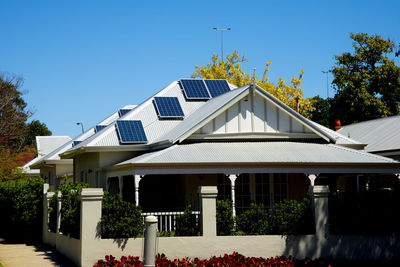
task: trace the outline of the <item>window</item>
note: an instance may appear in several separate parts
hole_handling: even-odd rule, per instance
[[[231,182],[229,178],[226,175],[222,174],[218,174],[217,179],[217,184],[218,194],[217,199],[220,200],[231,200]]]
[[[288,189],[287,182],[287,176],[286,174],[276,173],[277,174],[273,174],[273,189],[274,187],[273,194],[273,199],[274,203],[280,202],[281,201],[287,199],[287,193]]]
[[[266,207],[270,207],[271,200],[270,197],[271,196],[270,191],[271,190],[270,183],[270,175],[268,174],[255,174],[255,203],[260,204],[262,204]]]
[[[111,177],[109,178],[108,179],[108,190],[110,194],[119,194],[119,181],[118,177]]]
[[[251,200],[250,183],[250,175],[248,174],[242,174],[236,179],[235,186],[235,196],[236,208],[237,214],[243,213],[244,211],[250,207]]]

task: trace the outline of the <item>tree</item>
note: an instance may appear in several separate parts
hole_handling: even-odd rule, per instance
[[[45,124],[37,120],[27,123],[27,119],[32,115],[31,111],[27,110],[27,104],[22,97],[24,93],[21,91],[22,79],[14,76],[6,75],[0,75],[0,180],[21,177],[21,171],[17,168],[25,163],[27,154],[33,154],[34,150],[34,145],[35,135],[52,135]]]
[[[0,76],[0,138],[2,138],[4,145],[13,146],[13,150],[19,152],[21,149],[19,137],[24,136],[26,128],[25,125],[25,121],[30,117],[31,113],[25,109],[27,105],[22,97],[23,93],[19,90],[22,85],[22,79],[12,76]]]
[[[196,71],[190,76],[193,78],[199,77],[205,79],[225,79],[229,82],[237,86],[243,86],[252,83],[252,75],[246,72],[241,68],[241,64],[249,61],[245,57],[239,55],[238,51],[234,51],[231,55],[227,55],[225,60],[219,60],[219,56],[215,54],[212,56],[211,63],[209,63],[205,66],[196,66]],[[304,98],[304,94],[301,88],[303,73],[305,72],[302,69],[298,78],[292,76],[290,86],[284,79],[280,77],[276,85],[274,83],[270,82],[267,76],[271,62],[267,61],[263,76],[260,80],[255,75],[256,84],[292,108],[296,109],[298,98],[299,104],[299,111],[303,116],[308,116],[313,109],[311,98]]]
[[[367,120],[399,114],[400,110],[400,67],[395,64],[394,60],[391,60],[387,57],[394,52],[395,47],[395,43],[390,40],[385,40],[381,36],[377,35],[370,36],[366,33],[359,33],[355,34],[351,33],[350,36],[353,41],[353,46],[354,50],[353,54],[346,52],[341,55],[335,55],[336,62],[336,66],[331,69],[334,77],[333,83],[336,90],[336,94],[332,102],[331,114],[334,119],[340,119],[343,124],[347,124]]]
[[[30,147],[35,146],[35,137],[38,136],[48,136],[52,135],[52,133],[47,127],[45,123],[41,123],[41,122],[37,120],[34,120],[27,124],[26,123],[27,131],[25,137],[25,145]]]
[[[331,113],[332,98],[325,99],[320,97],[321,96],[317,96],[313,97],[313,104],[314,110],[310,111],[309,117],[311,117],[313,121],[318,123],[329,128],[332,128],[333,124],[333,120]]]

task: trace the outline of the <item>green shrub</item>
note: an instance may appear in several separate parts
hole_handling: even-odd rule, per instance
[[[313,233],[314,227],[313,218],[309,199],[305,199],[301,202],[293,200],[285,200],[274,205],[272,209],[266,210],[263,205],[257,205],[252,203],[249,210],[238,216],[237,221],[237,231],[244,234],[253,235],[278,234],[283,235],[308,234]]]
[[[53,196],[49,202],[49,221],[48,226],[50,231],[56,232],[57,210],[57,195],[60,191],[62,195],[61,210],[61,220],[60,231],[62,234],[76,238],[80,239],[80,200],[79,193],[82,188],[87,188],[89,184],[81,183],[75,183],[69,182],[64,184],[63,184],[58,188]]]
[[[268,215],[268,221],[269,225],[268,234],[274,234],[286,235],[303,234],[309,232],[310,226],[313,228],[313,223],[311,211],[310,200],[306,198],[301,202],[294,200],[284,200],[281,202],[275,204],[272,209],[269,210]]]
[[[237,230],[245,233],[251,235],[260,235],[267,234],[269,225],[268,226],[267,214],[263,205],[259,205],[252,203],[250,205],[250,209],[246,211],[237,217]]]
[[[69,235],[75,238],[80,238],[80,198],[79,193],[82,188],[88,188],[88,184],[82,183],[73,183],[69,182],[64,184],[59,187],[59,192],[60,190],[62,194],[61,215],[61,220],[60,231],[65,235]]]
[[[217,235],[229,235],[231,234],[234,227],[234,219],[232,215],[232,209],[231,202],[228,200],[218,200],[217,203],[216,215],[217,223]]]
[[[144,226],[140,208],[134,204],[126,201],[123,201],[120,195],[112,195],[105,191],[103,198],[102,205],[102,216],[100,222],[100,229],[102,238],[134,238],[141,234],[143,231]]]
[[[176,217],[176,228],[175,235],[178,236],[197,236],[199,232],[199,227],[196,223],[196,217],[197,216],[193,215],[193,211],[191,205],[188,205],[185,210],[183,214]]]
[[[32,178],[25,181],[8,182],[0,184],[0,207],[1,213],[0,228],[5,236],[25,239],[30,240],[37,240],[41,238],[42,220],[43,179],[39,178]]]

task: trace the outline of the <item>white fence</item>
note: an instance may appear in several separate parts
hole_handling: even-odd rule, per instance
[[[265,257],[272,257],[282,255],[287,256],[291,255],[297,258],[313,258],[331,256],[335,258],[358,259],[390,259],[398,257],[400,249],[400,239],[396,236],[335,236],[329,235],[327,224],[328,208],[327,188],[320,186],[314,186],[310,192],[313,196],[316,231],[315,235],[296,236],[284,237],[279,235],[249,236],[217,236],[216,227],[216,187],[203,187],[199,190],[201,202],[201,212],[195,212],[199,222],[202,235],[189,237],[158,237],[158,252],[163,253],[170,259],[190,257],[207,258],[221,255],[235,251],[246,256]],[[58,232],[53,234],[48,228],[48,201],[53,193],[47,193],[48,184],[44,189],[43,214],[43,242],[52,245],[61,253],[68,257],[78,266],[93,266],[96,261],[110,254],[117,258],[128,255],[141,256],[142,252],[143,238],[132,238],[102,239],[99,233],[98,224],[101,218],[103,190],[98,188],[86,188],[81,190],[80,239],[65,236]],[[158,213],[151,213],[159,218],[160,222],[159,230],[162,231],[175,229],[175,217],[183,213],[177,212],[162,212]],[[61,207],[61,203],[57,208],[57,215]],[[56,220],[58,229],[60,220]]]

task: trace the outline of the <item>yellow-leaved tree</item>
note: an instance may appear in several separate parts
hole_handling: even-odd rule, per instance
[[[219,60],[219,55],[213,54],[211,62],[204,66],[196,66],[196,71],[191,76],[192,78],[215,79],[225,79],[230,83],[240,87],[252,83],[253,75],[245,72],[241,67],[241,63],[249,61],[244,56],[240,56],[238,51],[234,51],[231,55],[227,55],[225,60]],[[313,109],[313,103],[311,98],[304,98],[304,94],[301,85],[304,72],[302,69],[298,78],[292,76],[290,84],[288,84],[281,76],[276,84],[270,82],[267,76],[271,62],[267,61],[262,79],[255,78],[257,85],[265,90],[296,111],[297,98],[299,102],[299,113],[309,118],[309,115]]]

